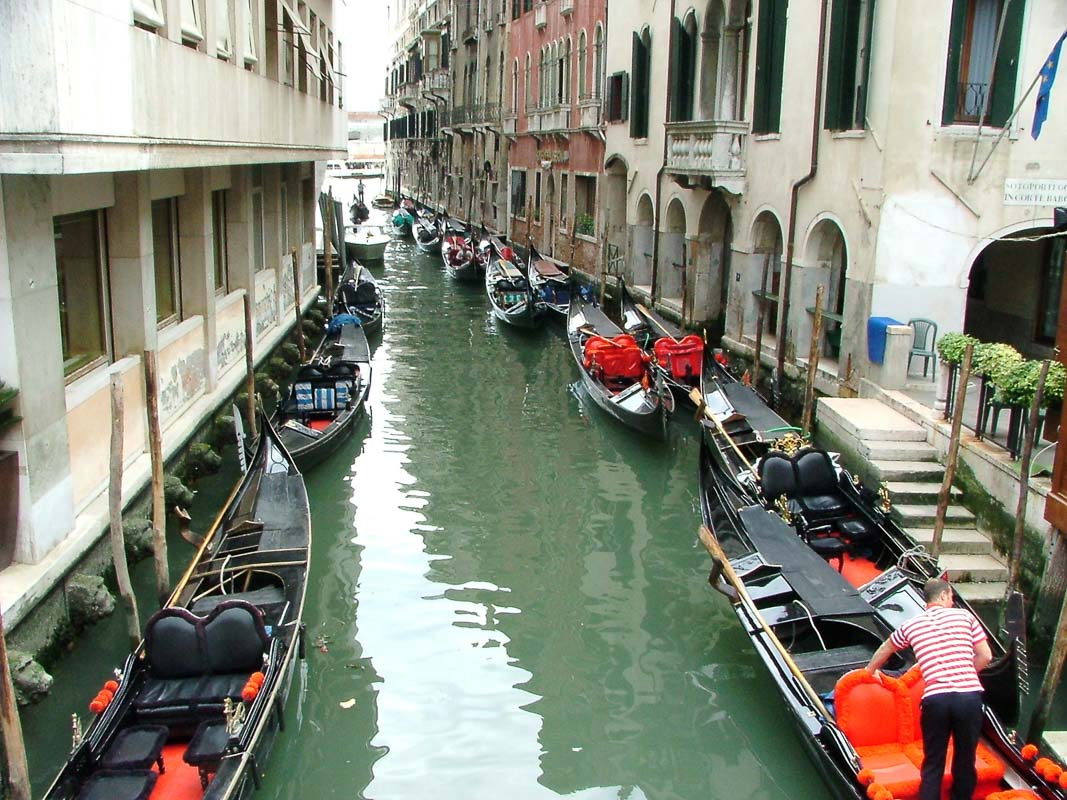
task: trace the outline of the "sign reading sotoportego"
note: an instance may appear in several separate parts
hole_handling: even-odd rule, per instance
[[[1003,205],[1050,206],[1067,205],[1067,180],[1015,179],[1005,179]]]

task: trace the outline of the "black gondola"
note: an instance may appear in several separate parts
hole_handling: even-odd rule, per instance
[[[881,681],[862,670],[885,637],[905,620],[923,611],[922,585],[941,573],[935,561],[890,518],[888,495],[865,489],[825,451],[804,445],[751,388],[735,380],[714,360],[714,378],[708,382],[700,460],[701,538],[713,558],[711,584],[727,596],[773,682],[802,741],[835,796],[860,800],[870,797],[916,798],[922,755],[918,713],[923,681],[909,654],[895,655]],[[1033,793],[1004,795],[1016,798],[1064,798],[1063,788],[1041,777],[1006,730],[1017,721],[1019,706],[1020,645],[1024,631],[1021,597],[1014,597],[1008,639],[1003,645],[987,630],[995,661],[980,675],[986,691],[983,733],[976,761],[980,781],[974,798],[986,798],[1012,787],[1034,787]],[[957,593],[955,605],[968,607]]]
[[[308,363],[301,366],[294,377],[287,397],[279,404],[272,421],[282,441],[301,470],[305,472],[335,451],[352,431],[358,419],[363,415],[365,400],[371,384],[370,349],[360,321],[351,315],[339,315],[330,320],[326,335]]]
[[[374,276],[358,262],[350,262],[341,278],[333,304],[333,317],[345,314],[351,314],[358,318],[367,337],[380,333],[383,325],[385,306],[384,296]]]
[[[413,232],[417,249],[425,253],[435,253],[440,249],[441,241],[441,230],[436,218],[425,216],[418,216],[415,221],[413,227]]]
[[[572,287],[567,265],[554,259],[546,258],[531,244],[529,248],[528,277],[536,300],[548,310],[565,317],[569,309]]]
[[[263,434],[248,468],[164,608],[148,619],[143,640],[90,707],[97,714],[45,797],[51,800],[111,800],[154,797],[164,800],[235,800],[252,794],[282,723],[282,714],[298,658],[303,658],[303,609],[311,541],[309,506],[303,478],[267,419],[260,418]]]
[[[515,327],[534,328],[541,324],[545,310],[543,305],[537,302],[525,273],[520,267],[517,257],[512,248],[506,245],[495,237],[490,237],[491,249],[485,273],[485,281],[486,291],[495,317]]]
[[[441,254],[444,265],[450,277],[459,281],[474,281],[479,277],[480,263],[475,245],[473,234],[467,226],[463,226],[451,219],[446,219],[443,228],[443,241],[441,247]]]
[[[653,436],[664,435],[669,414],[673,409],[673,397],[656,373],[650,368],[647,355],[642,352],[632,337],[627,335],[596,306],[582,298],[579,292],[573,292],[567,319],[568,341],[587,393],[601,409],[627,426]]]

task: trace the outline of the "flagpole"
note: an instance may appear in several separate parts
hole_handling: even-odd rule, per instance
[[[1000,142],[1010,131],[1012,124],[1022,107],[1026,102],[1029,96],[1041,78],[1043,67],[1038,73],[1008,119],[1000,133],[995,140],[988,154],[973,175],[968,177],[968,183],[973,184],[977,179],[992,156]]]
[[[969,177],[969,182],[973,182],[972,176],[986,116],[986,106],[992,102],[992,91],[996,68],[996,64],[1000,49],[1003,32],[1007,16],[1012,0],[1007,0],[1002,8],[999,23],[997,29],[989,72],[989,78],[986,85],[989,91],[989,103],[983,101],[981,105],[977,131],[968,173]]]

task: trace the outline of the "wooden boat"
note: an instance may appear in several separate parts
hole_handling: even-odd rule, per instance
[[[364,225],[359,226],[355,231],[346,234],[346,253],[349,259],[361,262],[383,262],[386,248],[391,239],[381,227]]]
[[[907,619],[924,611],[922,585],[941,573],[936,561],[891,519],[887,492],[880,495],[860,485],[828,452],[801,444],[790,429],[750,388],[736,381],[714,361],[716,376],[708,383],[700,462],[701,538],[713,558],[711,584],[727,596],[784,703],[785,713],[835,796],[860,800],[870,797],[915,798],[922,758],[919,725],[922,678],[908,650],[892,657],[880,682],[862,669],[887,635]],[[1004,644],[986,629],[995,660],[981,675],[985,691],[984,726],[977,757],[978,785],[974,798],[988,798],[1009,788],[1034,787],[1005,798],[1063,798],[1060,787],[1041,776],[1006,729],[1017,722],[1019,707],[1020,646],[1025,635],[1021,598],[1012,599]],[[954,603],[966,609],[967,603],[956,593]]]
[[[373,275],[358,262],[351,262],[341,277],[333,305],[333,317],[346,314],[357,317],[367,338],[380,332],[383,324],[385,307],[384,296]]]
[[[358,419],[362,417],[366,398],[371,382],[370,349],[362,326],[357,317],[341,314],[330,320],[326,335],[309,361],[298,369],[286,398],[279,405],[271,422],[302,473],[332,454],[352,432]]]
[[[397,206],[396,202],[388,195],[379,195],[371,200],[372,207],[381,210],[387,210],[396,208]]]
[[[579,292],[573,292],[566,321],[568,341],[579,370],[583,386],[596,404],[608,414],[629,427],[653,436],[664,436],[668,417],[674,406],[672,395],[659,376],[650,367],[647,355],[642,352],[633,338],[626,334],[597,307],[583,298]]]
[[[95,716],[45,797],[55,800],[78,797],[93,800],[151,797],[166,800],[233,800],[251,795],[278,734],[295,667],[304,650],[303,610],[311,540],[309,504],[302,476],[269,422],[261,417],[262,433],[253,459],[166,605],[147,621],[143,640],[91,704]]]
[[[416,247],[420,251],[426,253],[436,253],[441,247],[441,231],[435,219],[427,216],[419,216],[414,223],[413,230]]]
[[[566,316],[569,308],[572,287],[566,264],[541,255],[531,243],[529,250],[528,274],[533,292],[538,301],[548,310],[562,316]]]
[[[541,323],[544,313],[544,307],[536,301],[526,276],[517,264],[517,257],[512,249],[494,236],[491,240],[491,252],[485,273],[485,281],[486,291],[495,317],[512,326],[523,328],[535,328]]]
[[[412,236],[412,227],[414,223],[414,215],[405,208],[398,208],[391,217],[392,230],[394,235],[400,238],[406,238]]]
[[[443,240],[441,246],[441,254],[443,263],[450,277],[459,281],[475,281],[479,276],[480,263],[474,244],[473,238],[469,230],[452,221],[446,221],[443,232]]]
[[[690,393],[693,388],[703,389],[705,341],[695,334],[687,334],[654,310],[635,301],[626,288],[625,283],[620,281],[620,305],[623,331],[635,337],[640,347],[653,356],[653,366],[662,373],[664,380],[680,401],[691,405]]]

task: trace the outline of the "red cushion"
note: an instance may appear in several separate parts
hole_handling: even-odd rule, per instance
[[[994,752],[984,744],[980,742],[977,749],[975,762],[978,784],[991,783],[998,783],[1005,775],[1005,766]],[[921,767],[924,755],[922,741],[916,741],[904,745],[904,753],[916,767]],[[943,778],[943,785],[947,787],[951,784],[951,767],[953,755],[953,743],[950,738],[945,764],[945,772]]]
[[[835,688],[834,702],[838,725],[855,747],[872,746],[887,744],[902,744],[900,732],[910,729],[911,714],[908,706],[906,690],[899,680],[883,675],[883,683],[864,670],[860,669],[848,673],[839,680]]]
[[[586,342],[584,350],[586,367],[591,369],[595,368],[601,370],[605,379],[621,378],[638,379],[644,374],[645,366],[643,353],[632,336],[620,335],[611,340],[597,336],[592,337]]]
[[[897,800],[906,800],[917,797],[921,776],[919,770],[908,758],[898,743],[856,747],[863,769],[871,772],[874,777],[874,782],[887,788]]]
[[[681,379],[699,376],[701,372],[704,347],[704,341],[698,336],[691,334],[678,341],[671,338],[661,338],[654,344],[654,351],[658,360],[669,368],[673,377]]]

